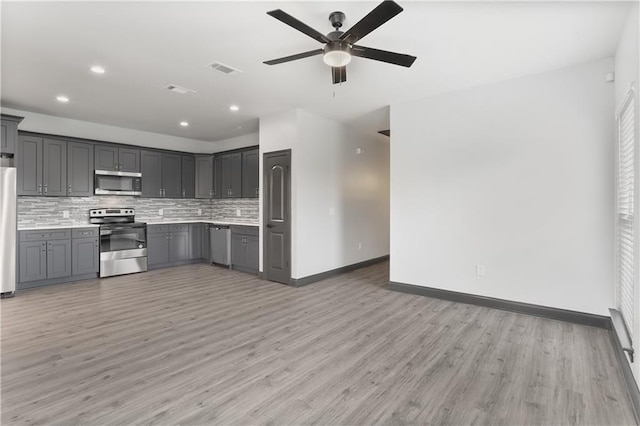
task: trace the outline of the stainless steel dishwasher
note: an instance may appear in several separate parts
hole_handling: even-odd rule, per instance
[[[228,225],[219,225],[213,224],[210,228],[210,248],[211,262],[216,264],[228,266],[230,264],[231,252],[231,246],[230,229]]]

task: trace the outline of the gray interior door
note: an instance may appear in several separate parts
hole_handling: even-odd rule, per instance
[[[291,277],[291,268],[290,264],[291,252],[290,205],[290,182],[291,150],[264,153],[263,174],[264,210],[263,215],[264,228],[263,245],[264,261],[263,268],[265,278],[269,280],[289,284]]]

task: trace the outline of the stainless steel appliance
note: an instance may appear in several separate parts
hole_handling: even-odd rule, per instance
[[[14,167],[0,167],[0,296],[5,297],[14,296],[16,284],[16,260],[17,212],[16,171]],[[3,162],[8,160],[3,159]]]
[[[210,228],[210,246],[211,262],[220,265],[229,265],[231,260],[231,245],[230,230],[229,226],[221,225],[212,225]]]
[[[89,218],[91,224],[100,224],[100,277],[105,277],[147,271],[147,223],[135,222],[135,212],[133,208],[105,208],[101,209],[90,209]]]
[[[117,171],[95,170],[95,178],[94,193],[98,195],[120,195],[137,196],[141,195],[141,180],[142,174],[138,172],[125,172]]]

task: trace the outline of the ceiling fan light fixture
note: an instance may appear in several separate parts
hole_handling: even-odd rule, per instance
[[[328,43],[325,48],[325,52],[323,56],[323,61],[328,65],[332,67],[341,67],[346,65],[350,63],[352,58],[350,53],[350,49],[344,49],[342,43],[336,42]]]

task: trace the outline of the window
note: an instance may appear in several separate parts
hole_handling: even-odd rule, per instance
[[[635,247],[634,234],[635,167],[635,116],[634,93],[632,89],[627,96],[617,117],[618,135],[617,190],[617,294],[617,308],[621,312],[630,340],[634,339],[634,275],[635,271],[634,252]]]

